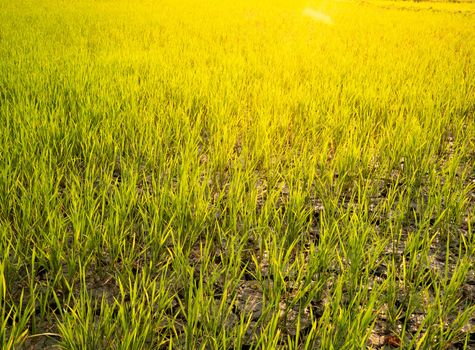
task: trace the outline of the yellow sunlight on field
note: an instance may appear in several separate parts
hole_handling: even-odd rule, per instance
[[[305,8],[303,11],[303,15],[309,17],[314,20],[318,22],[330,25],[334,24],[333,23],[333,21],[331,17],[319,11],[317,11],[311,8]]]

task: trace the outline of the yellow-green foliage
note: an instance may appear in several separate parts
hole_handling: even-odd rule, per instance
[[[407,348],[442,348],[473,345],[475,239],[472,233],[475,177],[475,3],[420,3],[389,1],[217,0],[3,0],[0,8],[0,343],[9,349],[57,343],[67,349],[216,348],[365,348],[398,343]]]

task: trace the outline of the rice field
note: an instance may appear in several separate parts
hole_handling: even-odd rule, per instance
[[[206,0],[0,0],[0,349],[475,349],[475,2],[418,2],[378,0]]]

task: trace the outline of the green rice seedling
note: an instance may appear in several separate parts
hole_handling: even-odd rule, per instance
[[[472,348],[473,340],[475,242],[473,233],[475,124],[474,7],[472,3],[380,1],[218,1],[124,0],[102,1],[13,0],[0,5],[0,272],[0,347],[9,348],[232,349],[399,348]]]

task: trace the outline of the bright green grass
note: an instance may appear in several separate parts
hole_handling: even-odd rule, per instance
[[[473,346],[475,303],[474,291],[475,115],[475,4],[437,4],[437,12],[417,4],[417,10],[400,10],[391,2],[226,1],[140,0],[106,1],[1,0],[0,8],[0,342],[2,349],[55,346],[67,349],[230,349],[234,348],[351,349],[380,346],[394,341],[409,349],[469,348]],[[332,26],[302,15],[306,6],[332,17]]]

